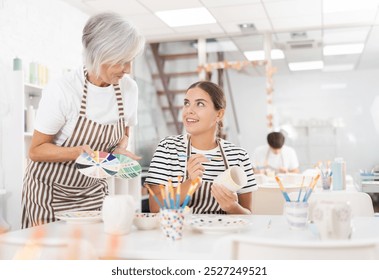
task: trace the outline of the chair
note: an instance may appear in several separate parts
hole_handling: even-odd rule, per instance
[[[281,215],[283,212],[284,203],[285,201],[281,192],[280,191],[279,187],[270,187],[258,186],[258,190],[252,193],[252,213],[258,215]]]
[[[375,260],[379,259],[379,244],[374,240],[320,241],[311,242],[307,241],[302,242],[298,241],[271,240],[260,238],[255,238],[238,235],[232,235],[222,239],[224,253],[221,255],[224,259],[245,260],[350,260]],[[220,248],[217,253],[220,258]]]
[[[313,210],[318,200],[319,201],[346,202],[349,202],[352,210],[352,217],[370,217],[374,216],[374,210],[373,203],[371,197],[367,193],[361,192],[334,191],[329,192],[316,192],[312,193],[309,199],[309,216],[310,220],[313,220]]]
[[[257,191],[253,192],[252,197],[252,213],[259,215],[282,215],[284,206],[285,200],[281,192],[277,183],[274,178],[271,178],[261,174],[255,174],[258,187]],[[303,176],[302,174],[279,174],[278,176],[281,180],[284,185],[286,192],[290,194],[299,191],[302,182]],[[305,176],[304,184],[308,184],[312,177],[310,176]]]

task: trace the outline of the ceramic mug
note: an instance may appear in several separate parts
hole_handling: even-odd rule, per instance
[[[131,230],[133,221],[135,214],[136,206],[133,197],[129,195],[110,195],[105,197],[103,204],[102,212],[102,216],[104,224],[104,231],[107,233],[120,235],[129,233]]]
[[[182,239],[183,235],[184,223],[185,216],[184,214],[185,210],[180,208],[178,209],[161,209],[159,217],[160,219],[160,226],[166,238],[173,241]]]
[[[325,240],[332,239],[349,239],[351,235],[352,231],[351,220],[351,208],[348,202],[319,201],[317,202],[313,211],[313,219],[316,225],[321,239]]]
[[[242,168],[238,166],[232,166],[222,173],[218,175],[216,179],[213,181],[216,183],[224,186],[231,191],[235,192],[247,185],[247,178],[246,174]]]
[[[308,215],[309,205],[307,202],[303,202],[289,201],[291,202],[286,202],[284,206],[284,217],[285,215],[287,221],[290,228],[290,229],[301,230],[305,229],[307,227],[308,219]]]

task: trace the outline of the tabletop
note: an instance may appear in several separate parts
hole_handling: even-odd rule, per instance
[[[243,227],[218,230],[213,230],[205,227],[204,231],[195,230],[188,222],[192,219],[205,219],[217,217],[213,215],[193,215],[185,218],[188,220],[184,228],[183,238],[177,241],[167,240],[161,229],[147,230],[139,230],[133,226],[129,234],[115,236],[104,233],[102,222],[83,224],[77,224],[60,221],[43,225],[37,227],[14,231],[0,235],[0,241],[26,242],[36,230],[43,231],[46,239],[68,238],[75,231],[80,233],[81,237],[90,242],[95,249],[97,254],[101,258],[108,258],[111,244],[116,244],[112,253],[112,258],[123,259],[183,259],[194,260],[223,258],[216,254],[216,247],[223,238],[233,234],[263,238],[269,240],[282,240],[290,242],[322,242],[318,236],[316,227],[310,223],[305,230],[290,230],[284,216],[278,215],[229,215],[217,216],[226,219],[243,219],[246,223]],[[352,220],[353,230],[351,240],[379,240],[379,217],[358,217]]]

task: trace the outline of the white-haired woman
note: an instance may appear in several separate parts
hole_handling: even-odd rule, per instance
[[[125,154],[137,160],[137,156],[126,150],[129,133],[129,127],[135,125],[137,121],[137,111],[138,91],[136,83],[129,76],[133,59],[143,51],[145,40],[136,28],[118,14],[112,13],[100,13],[89,18],[84,28],[82,37],[84,65],[75,71],[68,73],[61,78],[47,85],[42,96],[36,118],[35,128],[29,152],[30,159],[27,166],[22,195],[22,228],[29,227],[44,223],[55,221],[54,214],[58,211],[71,210],[79,211],[100,210],[104,196],[108,193],[108,187],[105,179],[88,178],[75,169],[75,159],[83,152],[90,154],[97,150]]]

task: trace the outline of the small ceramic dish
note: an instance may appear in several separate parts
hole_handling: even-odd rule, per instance
[[[154,229],[159,227],[159,213],[136,213],[134,218],[133,220],[133,224],[140,230],[149,230]]]

